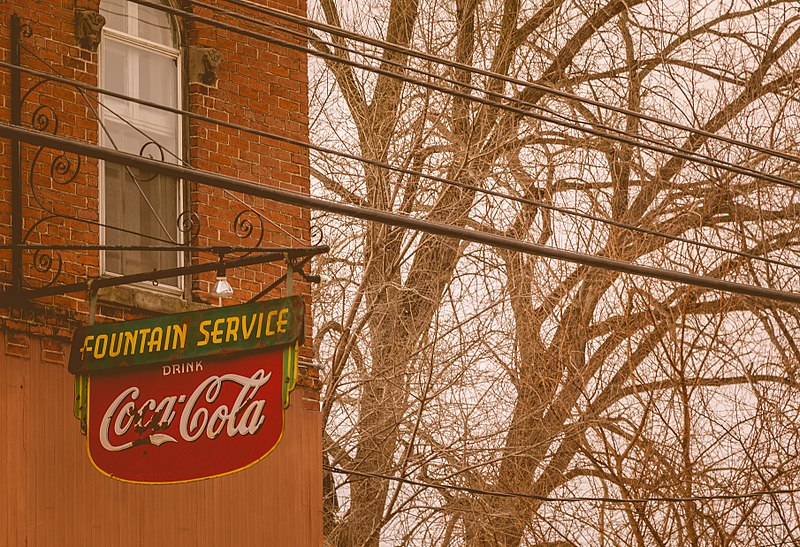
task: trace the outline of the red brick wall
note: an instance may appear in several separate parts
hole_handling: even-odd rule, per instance
[[[23,65],[91,85],[97,85],[97,55],[78,47],[74,37],[74,16],[67,17],[74,9],[73,0],[56,0],[51,2],[5,2],[0,5],[0,59],[10,63],[10,15],[15,12],[31,25],[32,36],[22,38],[27,51],[22,51]],[[26,99],[21,121],[26,126],[38,125],[32,118],[38,107],[42,108],[39,120],[48,124],[39,128],[53,132],[56,112],[58,116],[58,135],[97,143],[98,124],[92,119],[91,111],[75,88],[61,84],[48,83],[41,86]],[[46,206],[62,214],[96,221],[98,217],[97,161],[83,159],[76,183],[62,184],[54,183],[49,175],[50,166],[59,154],[46,149],[34,164],[35,186],[38,196]],[[28,240],[34,244],[53,244],[71,242],[78,244],[96,244],[100,235],[96,226],[68,219],[59,219],[37,226]],[[98,253],[61,253],[62,271],[59,282],[70,283],[100,274]],[[0,190],[4,198],[0,204],[0,233],[5,244],[10,243],[11,194],[10,189],[10,149],[8,140],[0,142]],[[36,149],[26,145],[23,149],[23,213],[26,231],[48,214],[39,208],[30,190],[28,178]],[[85,295],[74,295],[45,299],[40,304],[54,305],[77,320],[86,319]],[[10,73],[7,67],[0,70],[0,120],[10,122]],[[33,253],[25,253],[24,274],[36,287],[48,279],[48,274],[35,270]],[[3,250],[0,254],[1,273],[0,282],[5,289],[10,280],[10,251]],[[22,74],[23,93],[40,78]],[[74,173],[77,157],[65,156],[72,167],[66,178]]]
[[[218,80],[212,87],[197,82],[188,85],[187,108],[195,114],[303,142],[308,141],[307,61],[304,53],[190,19],[184,29],[188,44],[215,48],[223,57]],[[187,158],[195,168],[303,193],[309,192],[309,158],[307,149],[263,136],[190,118],[187,133]],[[236,214],[244,210],[243,201],[263,215],[265,233],[260,245],[270,247],[293,247],[309,245],[310,212],[305,209],[198,185],[191,185],[191,200],[201,218],[208,223],[196,244],[203,246],[234,244],[254,245],[261,233],[256,228],[250,237],[240,239],[232,234],[243,234],[232,226]],[[238,297],[246,301],[286,271],[284,264],[275,263],[238,270],[229,279]],[[194,6],[191,11],[196,15],[288,41],[293,39],[266,27]],[[210,272],[195,277],[192,284],[193,298],[205,301],[215,281],[215,274]],[[269,6],[305,16],[305,1],[265,2]],[[301,366],[301,384],[318,388],[316,371]],[[260,19],[272,24],[287,25],[251,11],[237,10],[247,17]],[[296,278],[294,292],[307,295],[311,292],[308,284]],[[258,226],[257,216],[246,212],[241,218]],[[302,361],[310,361],[310,350],[305,347],[301,353]],[[237,11],[233,5],[218,1],[219,6],[231,11]],[[195,263],[206,261],[208,257],[195,257]],[[310,328],[312,318],[308,314],[306,321]],[[310,300],[305,308],[310,312]]]
[[[188,107],[194,113],[238,125],[307,142],[307,89],[306,60],[304,54],[199,22],[190,21],[186,28],[188,41],[192,44],[214,48],[223,55],[219,79],[213,87],[195,83],[189,86]],[[188,131],[188,157],[193,166],[209,171],[300,192],[308,192],[308,154],[306,149],[242,131],[199,121],[190,121]],[[307,210],[248,197],[249,204],[266,215],[268,232],[263,242],[266,246],[295,246],[307,244],[310,215]],[[242,210],[241,204],[227,192],[201,187],[193,189],[193,200],[198,206],[198,212],[209,212],[212,219],[219,210],[228,213],[212,224],[216,229],[207,231],[201,236],[200,245],[216,245],[236,242],[230,237],[232,214]],[[193,8],[194,14],[234,25],[240,25],[257,32],[276,34],[264,28],[199,8]],[[245,276],[231,282],[248,297],[262,288],[258,276]],[[214,274],[208,274],[194,284],[202,295],[213,282]],[[266,266],[253,271],[274,275],[277,268]],[[295,11],[306,8],[292,2],[290,6],[272,5]],[[231,8],[222,1],[221,6]]]
[[[182,25],[184,45],[210,46],[221,52],[223,59],[215,85],[186,84],[183,107],[196,114],[303,141],[307,140],[307,75],[305,54],[194,21]],[[184,158],[192,167],[294,191],[309,192],[308,149],[208,122],[186,119],[184,127]],[[0,61],[10,62],[10,18],[16,12],[31,26],[32,35],[23,39],[22,65],[94,86],[98,84],[98,54],[78,47],[74,32],[75,8],[98,10],[98,0],[6,0],[0,3]],[[32,164],[36,196],[60,215],[74,218],[59,218],[37,225],[28,242],[36,244],[99,244],[99,227],[81,220],[99,220],[98,162],[83,156],[77,177],[66,184],[54,183],[49,170],[59,153],[47,150],[34,160],[35,146],[23,145],[23,200],[25,231],[49,214],[40,209],[27,182]],[[47,389],[64,391],[69,374],[40,375],[35,367],[63,367],[62,345],[78,325],[87,323],[89,307],[86,294],[76,293],[38,299],[24,310],[0,301],[0,327],[9,356],[30,360],[31,374],[25,381],[46,377],[55,384]],[[232,223],[245,204],[264,215],[265,233],[260,245],[270,247],[309,246],[310,213],[304,209],[230,193],[189,182],[187,186],[191,209],[200,218],[201,230],[196,246],[256,244],[257,235],[239,239]],[[53,112],[58,113],[58,135],[97,144],[99,127],[92,108],[78,90],[68,85],[51,82],[38,87],[25,102],[22,124],[29,126],[35,110],[42,105],[53,129]],[[285,264],[275,263],[227,271],[236,296],[221,303],[227,305],[246,301],[285,272]],[[61,273],[56,283],[75,283],[100,276],[99,254],[95,251],[61,252]],[[11,244],[10,144],[6,139],[0,139],[0,243]],[[319,384],[317,372],[302,365],[300,381],[291,403],[306,412],[318,412]],[[218,306],[219,299],[209,294],[216,275],[211,272],[193,276],[189,284],[190,301]],[[152,313],[101,300],[96,322],[123,320]],[[10,69],[0,66],[0,121],[10,122]],[[288,39],[273,30],[194,7],[194,13],[276,37]],[[24,254],[24,276],[38,287],[47,282],[53,271],[37,272],[32,253]],[[0,289],[10,287],[11,251],[0,248]],[[269,1],[269,6],[305,15],[305,0]],[[310,456],[309,481],[301,487],[314,489],[320,457]],[[310,286],[296,278],[294,293],[306,295],[307,315],[310,310]],[[71,407],[49,406],[46,411],[56,415],[71,414]],[[190,257],[194,264],[216,260],[214,256],[200,253]],[[22,74],[23,93],[38,79]],[[12,412],[14,399],[0,393],[0,401]],[[301,363],[311,361],[309,344],[301,350]],[[0,476],[0,506],[9,483]],[[249,212],[243,217],[258,227],[257,216]],[[304,427],[318,427],[317,420],[300,420]],[[0,437],[4,438],[18,430],[4,430],[0,421]],[[284,287],[271,292],[270,298],[284,295]],[[237,8],[218,0],[216,4],[232,11]],[[78,423],[70,433],[80,438]],[[248,12],[251,17],[265,19],[264,15]],[[74,170],[77,157],[68,155]],[[160,299],[176,298],[161,294]]]
[[[193,20],[183,26],[184,43],[212,47],[224,55],[218,81],[212,86],[195,83],[188,85],[184,106],[193,113],[301,141],[307,140],[307,88],[306,59],[302,53],[214,27]],[[308,151],[304,148],[187,117],[184,157],[193,167],[264,184],[302,192],[308,192]],[[22,42],[51,67],[49,68],[24,50],[22,65],[44,71],[55,70],[60,76],[97,86],[97,54],[78,47],[74,35],[74,0],[26,2],[15,0],[0,5],[4,34],[0,50],[3,61],[9,62],[8,33],[11,13],[15,12],[31,23],[33,35]],[[308,244],[310,213],[302,208],[236,195],[190,183],[191,209],[200,216],[202,229],[197,245],[247,245],[256,243],[256,235],[241,239],[234,234],[233,217],[245,208],[235,198],[242,199],[266,216],[263,246],[302,246]],[[97,161],[83,157],[79,175],[73,184],[54,185],[46,174],[54,155],[46,153],[35,162],[38,173],[36,187],[43,201],[63,214],[98,221]],[[41,105],[52,107],[59,117],[59,135],[95,143],[98,139],[98,125],[95,115],[77,90],[67,85],[54,83],[42,86],[26,100],[22,121],[29,123],[34,110]],[[97,226],[58,218],[35,231],[31,243],[97,243],[99,235]],[[268,279],[286,271],[281,265],[265,265],[230,275],[238,300],[245,300],[260,291]],[[64,266],[60,281],[70,283],[99,275],[98,253],[61,253]],[[192,283],[192,300],[210,302],[209,292],[214,280],[214,272],[197,276]],[[196,14],[283,38],[274,31],[197,8]],[[0,208],[0,234],[9,238],[10,206],[9,184],[2,185],[4,199]],[[0,70],[0,85],[4,91],[0,101],[0,119],[9,120],[9,70]],[[44,300],[85,314],[85,295],[72,295],[66,299]],[[46,215],[37,208],[25,184],[26,226]],[[3,142],[0,163],[4,181],[10,180],[7,142]],[[43,281],[48,277],[32,269],[32,256],[26,255],[26,276]],[[2,283],[9,283],[9,253],[2,253]],[[295,2],[274,5],[300,14],[306,7]],[[25,146],[25,175],[32,159],[34,147]],[[79,1],[81,8],[96,9],[99,2]],[[195,262],[213,259],[212,255],[193,256]],[[23,92],[34,78],[23,76]],[[297,290],[308,293],[308,287],[301,283]],[[247,220],[257,224],[255,215],[246,215]],[[74,166],[76,157],[68,156]]]

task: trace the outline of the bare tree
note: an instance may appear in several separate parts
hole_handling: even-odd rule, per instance
[[[798,486],[798,313],[791,305],[630,276],[381,225],[321,216],[334,252],[317,266],[327,280],[317,295],[315,344],[325,375],[323,410],[326,477],[326,526],[329,543],[344,546],[388,544],[495,545],[751,545],[796,544],[800,537],[795,490]],[[797,291],[797,162],[800,11],[789,1],[674,3],[643,1],[552,1],[532,6],[514,0],[435,2],[395,0],[367,5],[320,0],[319,15],[332,25],[361,32],[453,62],[448,63],[331,34],[314,34],[312,44],[321,51],[368,67],[330,60],[312,65],[312,140],[365,157],[361,163],[321,154],[312,164],[318,192],[355,204],[634,263],[789,291]],[[464,69],[464,64],[491,71],[507,80]]]

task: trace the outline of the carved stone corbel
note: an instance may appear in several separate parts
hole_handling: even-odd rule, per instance
[[[75,36],[80,47],[96,52],[100,42],[102,29],[106,22],[105,18],[99,13],[95,11],[84,9],[77,9],[75,16]]]
[[[210,86],[215,84],[218,78],[218,70],[223,58],[222,54],[214,48],[201,46],[190,46],[188,49],[188,79],[189,83],[202,83]]]

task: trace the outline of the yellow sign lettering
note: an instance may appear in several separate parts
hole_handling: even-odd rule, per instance
[[[119,356],[122,348],[123,333],[111,333],[111,340],[108,353],[109,357],[113,358]]]
[[[151,330],[150,336],[150,340],[148,346],[148,351],[152,353],[152,352],[156,352],[161,351],[161,346],[163,335],[163,329],[160,327],[156,327]]]
[[[173,340],[172,349],[184,349],[186,342],[187,326],[184,322],[184,324],[179,324],[173,325]]]
[[[196,345],[199,347],[207,345],[209,341],[210,332],[206,328],[211,325],[211,320],[203,320],[199,325],[199,330],[204,337],[203,339],[198,341]]]
[[[132,355],[136,353],[136,346],[138,338],[138,331],[126,331],[125,334],[125,343],[123,353],[125,356]]]
[[[97,336],[95,342],[94,355],[95,359],[101,359],[105,357],[107,349],[108,343],[108,336],[105,334],[101,334]]]
[[[277,325],[277,330],[281,333],[285,333],[286,331],[289,320],[288,316],[289,312],[289,308],[282,308],[279,313]]]
[[[86,352],[93,353],[93,345],[90,343],[95,339],[94,335],[89,335],[85,337],[83,346],[81,352],[82,359],[84,359]]]
[[[273,323],[274,318],[277,316],[277,310],[273,310],[268,313],[267,319],[267,323],[265,333],[267,336],[271,336],[275,334]]]
[[[141,337],[141,344],[139,349],[139,353],[144,353],[145,351],[145,347],[147,338],[147,334],[152,330],[149,328],[144,328],[139,330],[139,332],[142,336]]]
[[[238,334],[239,326],[240,322],[238,317],[233,316],[227,318],[227,323],[226,327],[227,331],[225,339],[225,342],[236,341],[238,340]]]
[[[225,318],[219,318],[214,321],[213,329],[211,332],[211,339],[214,344],[222,344],[222,334],[221,325],[225,322]]]
[[[244,341],[249,339],[253,331],[254,327],[256,323],[256,314],[252,314],[250,323],[248,326],[247,320],[247,316],[242,316],[242,321],[243,337]]]

